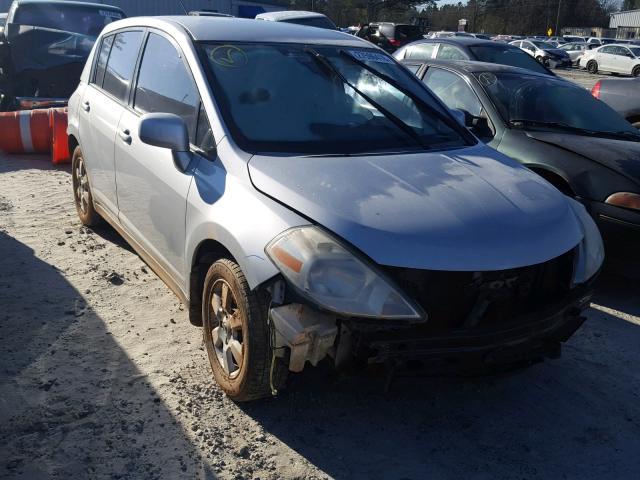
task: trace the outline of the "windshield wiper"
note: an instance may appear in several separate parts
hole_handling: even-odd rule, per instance
[[[305,48],[304,52],[310,55],[318,63],[324,68],[335,75],[342,83],[348,86],[369,103],[401,130],[414,140],[419,146],[425,150],[429,148],[422,140],[420,136],[412,127],[407,124],[394,114],[354,86],[333,64],[330,60],[316,51],[310,48]]]
[[[640,133],[636,133],[631,131],[606,131],[586,129],[569,125],[561,122],[543,121],[524,119],[514,119],[509,121],[509,126],[520,127],[527,125],[555,128],[587,135],[598,136],[605,136],[617,138],[623,138],[631,140],[640,141]]]
[[[340,55],[376,76],[382,79],[386,82],[418,104],[424,109],[435,116],[444,123],[458,133],[464,132],[465,136],[468,132],[463,128],[454,120],[448,117],[418,96],[413,92],[405,87],[393,78],[383,72],[377,70],[351,55],[347,51],[339,50]]]

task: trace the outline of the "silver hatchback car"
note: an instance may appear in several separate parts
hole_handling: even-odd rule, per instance
[[[519,164],[479,142],[406,68],[367,42],[339,32],[273,22],[188,16],[128,19],[110,24],[99,37],[68,107],[74,195],[80,220],[88,226],[108,220],[189,308],[191,323],[204,326],[204,339],[214,377],[229,397],[242,402],[268,395],[281,387],[288,373],[325,360],[338,366],[359,361],[400,365],[406,360],[419,361],[424,368],[480,371],[498,364],[512,365],[558,355],[560,344],[580,326],[603,255],[600,235],[583,207]]]

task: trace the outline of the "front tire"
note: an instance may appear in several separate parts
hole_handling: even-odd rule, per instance
[[[596,61],[594,60],[592,60],[587,63],[587,71],[591,74],[597,74],[598,72],[598,65]]]
[[[639,77],[640,75],[640,65],[639,65],[635,67],[634,67],[631,73],[632,73],[632,76],[637,77]]]
[[[81,223],[86,226],[93,227],[101,224],[103,220],[95,210],[89,180],[81,147],[77,145],[73,152],[72,159],[72,181],[76,210]]]
[[[228,259],[221,259],[211,265],[205,277],[202,302],[203,337],[213,375],[220,388],[234,401],[240,402],[253,400],[269,396],[271,392],[271,383],[277,389],[284,384],[288,371],[280,359],[273,357],[270,339],[271,330],[268,321],[268,298],[265,293],[258,291],[251,291],[243,273],[236,263]],[[270,368],[275,359],[273,373]]]

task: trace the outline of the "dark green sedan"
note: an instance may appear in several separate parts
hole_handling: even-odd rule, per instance
[[[402,62],[423,81],[465,124],[475,135],[490,146],[522,163],[542,176],[564,193],[578,199],[585,205],[600,227],[608,247],[607,253],[636,257],[640,261],[640,171],[640,132],[606,104],[597,100],[586,90],[566,80],[510,66],[469,61],[417,61]]]

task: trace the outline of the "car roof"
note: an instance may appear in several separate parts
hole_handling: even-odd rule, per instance
[[[461,45],[466,46],[470,46],[483,45],[504,47],[505,44],[496,42],[491,40],[481,39],[471,36],[454,36],[456,37],[433,38],[425,39],[421,39],[411,43],[413,44],[422,43],[449,43]]]
[[[622,47],[629,47],[629,44],[611,43],[609,44],[603,45],[600,47],[599,48],[615,46]]]
[[[187,34],[195,41],[267,42],[282,43],[304,43],[376,48],[371,43],[349,34],[337,30],[314,28],[306,26],[283,22],[261,21],[260,20],[220,17],[192,16],[132,17],[114,22],[108,25],[102,32],[105,33],[122,28],[133,27],[151,27],[170,30],[177,28]]]
[[[275,21],[279,21],[288,19],[309,18],[325,17],[326,16],[318,12],[300,11],[277,11],[275,12],[267,12],[256,15],[255,19],[266,19]]]
[[[480,73],[484,72],[499,73],[515,73],[532,76],[542,77],[546,79],[551,78],[558,78],[556,77],[551,77],[547,74],[536,72],[528,69],[501,64],[464,60],[417,60],[405,59],[400,62],[406,64],[420,65],[425,64],[431,66],[443,66],[464,74],[469,73]],[[565,80],[557,79],[563,81]]]
[[[41,4],[50,4],[64,6],[70,5],[77,6],[86,6],[104,9],[122,11],[119,7],[112,6],[107,4],[93,3],[80,1],[62,0],[15,0],[16,5]]]

